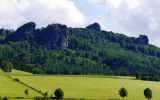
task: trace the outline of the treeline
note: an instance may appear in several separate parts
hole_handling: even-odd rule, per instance
[[[6,59],[11,60],[15,66],[15,70],[16,69],[27,71],[38,74],[93,74],[114,75],[136,75],[137,72],[141,72],[145,76],[156,76],[160,75],[160,56],[159,58],[160,49],[157,47],[148,44],[148,38],[142,35],[138,38],[128,37],[122,34],[112,33],[114,32],[101,31],[99,27],[94,30],[90,28],[67,28],[66,26],[58,24],[53,24],[45,28],[35,30],[35,27],[31,27],[30,31],[24,32],[23,28],[20,28],[21,31],[16,31],[14,34],[14,31],[4,31],[0,33],[1,42],[0,49],[0,59]],[[52,37],[54,37],[53,34],[60,34],[58,40],[58,44]],[[13,35],[17,33],[20,39],[16,39],[17,37]],[[15,37],[13,41],[9,41],[10,37]],[[55,46],[61,46],[54,49],[52,48]],[[68,48],[59,48],[62,46]],[[46,33],[47,37],[44,37]],[[43,38],[37,38],[41,36]],[[47,40],[49,36],[49,42]],[[20,34],[22,32],[25,34]]]
[[[160,81],[160,76],[146,76],[142,75],[139,73],[137,74],[136,75],[136,79],[149,81]]]

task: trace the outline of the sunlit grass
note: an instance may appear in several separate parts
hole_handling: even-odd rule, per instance
[[[62,88],[65,94],[65,98],[77,98],[96,99],[118,99],[122,98],[118,95],[118,91],[121,87],[125,87],[128,91],[128,100],[145,100],[145,98],[143,94],[143,90],[148,87],[152,89],[153,93],[153,99],[151,100],[158,100],[160,97],[160,82],[153,82],[147,81],[135,80],[135,78],[131,77],[111,76],[100,76],[96,75],[92,76],[93,75],[86,76],[88,75],[79,76],[75,76],[71,75],[67,76],[68,75],[62,76],[58,75],[54,76],[47,76],[40,75],[36,76],[15,76],[13,77],[17,77],[22,81],[44,92],[48,91],[50,93],[48,94],[53,94],[54,90],[57,88]]]
[[[11,98],[14,97],[25,97],[29,98],[32,97],[33,98],[35,96],[40,96],[40,94],[22,85],[17,82],[15,82],[15,81],[8,78],[6,76],[0,75],[0,96],[2,97],[6,96]],[[25,89],[29,89],[29,94],[27,97],[24,93]]]
[[[0,68],[0,74],[3,75],[34,75],[31,73],[22,71],[13,69],[12,72],[8,73],[3,72]]]

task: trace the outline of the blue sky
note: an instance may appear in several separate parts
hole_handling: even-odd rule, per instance
[[[122,33],[127,35],[130,36],[138,37],[140,34],[144,34],[148,36],[150,40],[150,43],[156,45],[160,47],[160,39],[159,41],[160,35],[160,12],[159,14],[160,8],[160,0],[0,0],[0,28],[4,28],[15,29],[19,27],[21,25],[29,21],[33,21],[37,24],[37,28],[44,27],[52,23],[60,23],[65,24],[72,27],[85,27],[85,26],[94,22],[98,22],[104,30],[117,32],[118,33]]]

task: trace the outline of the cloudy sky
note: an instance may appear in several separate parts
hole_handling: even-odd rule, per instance
[[[65,24],[72,27],[84,27],[89,24],[95,22],[97,22],[101,24],[102,29],[109,31],[112,31],[125,34],[129,36],[133,36],[137,37],[141,34],[144,34],[148,36],[150,40],[150,43],[156,45],[160,47],[160,12],[159,14],[160,8],[160,0],[0,0],[0,28],[16,29],[16,28],[25,23],[30,21],[34,21],[37,25],[38,28],[47,26],[48,24],[55,23],[60,23]]]

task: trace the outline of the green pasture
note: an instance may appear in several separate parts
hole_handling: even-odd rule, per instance
[[[118,95],[118,91],[121,87],[125,87],[128,91],[128,95],[127,100],[146,100],[143,94],[144,89],[148,87],[152,89],[153,93],[153,99],[151,100],[158,100],[160,97],[160,82],[156,82],[146,81],[137,80],[134,78],[130,77],[126,77],[108,76],[91,76],[93,75],[86,76],[88,75],[82,76],[72,76],[62,75],[48,76],[42,75],[39,75],[35,76],[12,76],[18,78],[23,82],[35,88],[44,92],[48,91],[50,95],[53,94],[53,93],[56,88],[60,88],[64,91],[65,95],[65,98],[76,98],[95,99],[120,99],[122,98]]]
[[[22,71],[13,69],[12,72],[8,73],[3,72],[0,68],[0,75],[34,75],[31,73]]]
[[[40,94],[22,85],[17,82],[16,82],[13,80],[12,80],[5,76],[1,75],[0,76],[0,96],[3,97],[7,96],[7,97],[11,98],[18,97],[33,98],[35,96],[40,96]],[[29,89],[30,95],[28,96],[26,96],[24,92],[26,90],[24,89]]]

